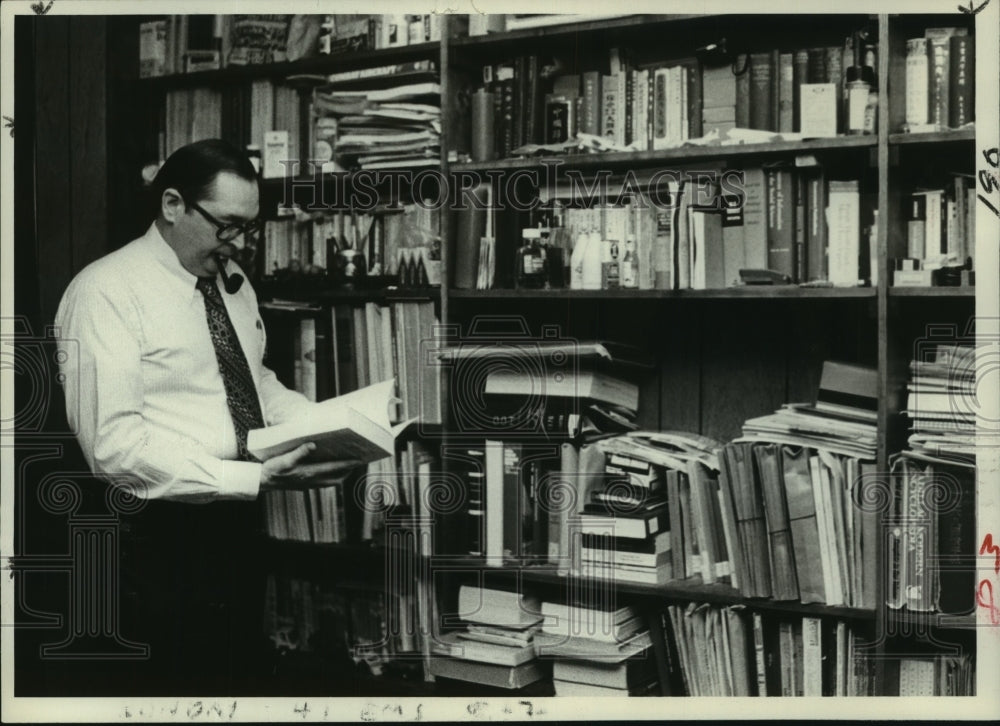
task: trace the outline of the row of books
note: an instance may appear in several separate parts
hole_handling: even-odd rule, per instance
[[[141,23],[139,30],[139,77],[145,78],[218,69],[233,65],[254,65],[296,60],[321,54],[332,54],[395,47],[440,40],[446,18],[440,14],[355,15],[348,14],[275,15],[174,15]],[[465,23],[456,22],[456,31],[461,31]]]
[[[423,205],[401,203],[395,207],[382,209],[371,213],[334,211],[330,212],[303,212],[300,208],[278,207],[278,217],[265,223],[262,254],[262,275],[278,277],[299,273],[341,276],[346,279],[369,276],[395,278],[399,284],[412,286],[440,284],[440,211]],[[360,252],[351,263],[362,265],[362,269],[341,269],[337,254],[342,251]]]
[[[752,167],[742,170],[741,178],[727,188],[716,185],[708,196],[690,183],[669,182],[671,206],[664,209],[651,204],[606,210],[603,222],[604,240],[635,239],[636,286],[640,289],[717,289],[741,283],[740,269],[773,270],[789,283],[826,282],[839,286],[855,286],[873,276],[874,212],[858,180],[830,180],[821,167]],[[566,215],[567,223],[574,231],[595,223],[592,210],[569,210]]]
[[[323,54],[334,54],[355,51],[400,47],[422,43],[441,41],[446,17],[442,14],[395,14],[385,15],[331,14],[323,17],[321,34],[319,40],[319,51]],[[460,34],[466,22],[464,16],[452,16],[456,20],[452,31]]]
[[[950,27],[935,27],[926,29],[923,37],[908,39],[906,43],[905,97],[905,128],[910,132],[959,128],[973,121],[975,116],[975,40],[966,28]]]
[[[749,606],[721,606],[692,602],[685,606],[669,605],[660,612],[644,613],[631,604],[619,602],[612,590],[587,590],[566,601],[543,600],[534,592],[479,585],[460,585],[455,614],[461,627],[436,638],[428,668],[436,676],[516,690],[551,678],[555,696],[640,696],[659,695],[715,697],[854,697],[875,695],[875,667],[870,634],[841,619],[760,613]],[[974,670],[971,656],[929,653],[886,659],[886,695],[972,695]]]
[[[944,266],[964,266],[968,258],[975,258],[975,225],[976,191],[975,179],[970,175],[954,174],[950,185],[945,188],[916,190],[910,195],[907,207],[907,253],[905,259],[897,261],[897,265],[905,265],[894,271],[893,284],[897,286],[913,284],[926,287],[932,284],[932,271]]]
[[[380,585],[339,581],[335,586],[280,574],[268,574],[265,596],[265,623],[268,636],[277,650],[320,654],[333,661],[365,663],[375,675],[380,674],[386,663],[395,656],[418,653],[422,641],[415,596],[409,591],[386,592]]]
[[[501,158],[537,151],[537,145],[568,145],[579,135],[604,137],[607,149],[644,151],[671,148],[714,132],[724,140],[732,129],[747,129],[808,137],[834,136],[840,133],[874,133],[876,47],[853,34],[840,46],[804,49],[792,52],[772,51],[746,54],[738,74],[729,66],[709,66],[693,58],[665,63],[634,63],[624,48],[610,48],[605,68],[570,74],[561,72],[569,63],[558,58],[530,54],[484,67],[482,91],[493,104],[493,128],[492,154]],[[474,127],[473,135],[484,131]]]
[[[277,375],[312,401],[344,395],[380,381],[398,381],[398,399],[389,417],[395,423],[417,418],[423,423],[440,423],[440,370],[420,364],[427,342],[433,340],[435,320],[432,302],[395,302],[388,305],[367,302],[364,306],[334,305],[326,315],[297,303],[262,302],[262,310],[282,314],[280,319],[269,317],[270,350],[288,350],[292,355],[267,362]],[[415,442],[410,442],[396,455],[372,460],[356,491],[338,486],[302,491],[268,492],[264,502],[266,530],[271,537],[316,542],[342,542],[351,539],[371,540],[379,538],[388,509],[401,513],[419,514],[421,510],[418,480],[428,486],[431,455]],[[356,511],[357,525],[347,520],[346,510]],[[287,325],[287,314],[294,315],[295,324]],[[284,335],[283,346],[272,345]]]
[[[260,163],[258,170],[264,178],[279,178],[297,173],[299,166],[299,97],[296,88],[264,79],[242,84],[232,84],[222,89],[204,87],[170,90],[165,93],[163,111],[159,122],[158,149],[160,159],[165,159],[177,148],[201,139],[224,137],[239,147],[257,151],[251,157]]]
[[[663,630],[668,640],[667,652],[676,652],[677,660],[674,670],[679,671],[686,695],[715,697],[726,696],[873,696],[874,661],[866,657],[859,647],[866,639],[845,621],[806,616],[771,616],[748,610],[742,606],[721,607],[690,602],[686,607],[671,604],[661,616]]]
[[[772,270],[779,281],[854,287],[866,281],[877,282],[877,211],[858,180],[830,180],[822,167],[748,167],[712,185],[683,180],[662,182],[656,191],[609,187],[609,197],[621,200],[613,205],[567,206],[561,210],[561,226],[543,229],[549,234],[547,250],[558,246],[561,260],[550,262],[569,269],[563,284],[576,289],[717,289],[742,284],[741,270]],[[517,281],[514,240],[489,231],[492,214],[461,210],[456,228],[455,285],[468,288],[514,287]],[[569,187],[556,189],[561,204],[573,205]],[[481,243],[485,236],[491,239],[493,255],[482,255]],[[491,262],[484,283],[482,267]]]

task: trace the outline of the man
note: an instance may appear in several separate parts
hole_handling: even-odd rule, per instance
[[[159,170],[152,185],[158,213],[145,235],[86,267],[67,288],[55,319],[63,341],[77,341],[79,356],[63,356],[68,416],[92,471],[117,486],[131,486],[147,505],[122,525],[122,636],[151,646],[150,662],[140,664],[128,674],[147,672],[156,684],[135,684],[140,692],[209,693],[217,686],[238,693],[260,663],[263,601],[262,568],[255,546],[259,539],[260,514],[253,501],[269,490],[323,486],[341,481],[358,462],[303,463],[311,444],[260,463],[246,452],[246,431],[292,418],[308,403],[304,396],[285,388],[262,362],[266,340],[254,292],[248,283],[229,293],[222,281],[238,269],[231,259],[259,228],[259,195],[255,169],[240,151],[221,140],[205,140],[177,149]]]

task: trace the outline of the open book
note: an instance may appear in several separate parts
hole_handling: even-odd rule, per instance
[[[248,434],[247,449],[261,461],[288,452],[307,442],[315,442],[318,448],[310,455],[309,460],[354,459],[367,463],[393,455],[395,438],[413,419],[392,426],[389,417],[389,406],[399,401],[394,395],[395,379],[390,379],[338,397],[309,405],[306,413],[290,421],[264,428],[251,430]]]

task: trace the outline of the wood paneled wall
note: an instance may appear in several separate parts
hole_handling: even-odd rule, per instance
[[[61,295],[76,272],[109,250],[108,165],[108,18],[89,16],[43,16],[18,22],[15,33],[31,35],[31,42],[18,37],[18,48],[27,48],[28,56],[19,56],[15,62],[33,65],[33,74],[19,74],[19,79],[31,83],[31,88],[16,87],[15,93],[28,99],[31,109],[25,124],[17,123],[16,156],[17,178],[33,180],[30,185],[18,184],[18,210],[34,210],[32,223],[19,224],[15,255],[30,257],[17,266],[26,276],[33,266],[38,289],[32,296],[18,296],[25,309],[17,312],[27,315],[36,331],[53,320]]]

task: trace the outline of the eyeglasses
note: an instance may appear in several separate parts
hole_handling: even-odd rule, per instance
[[[263,221],[259,218],[243,223],[224,223],[218,220],[196,203],[192,202],[188,205],[196,210],[204,219],[216,227],[216,237],[223,242],[229,242],[244,234],[249,239],[255,238],[260,232],[263,226]]]

